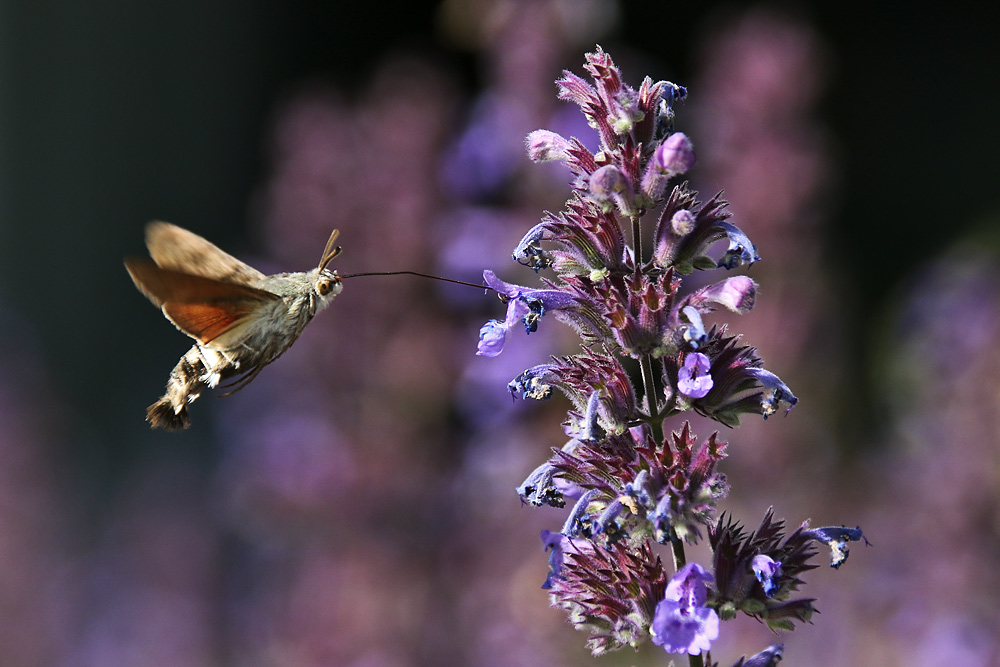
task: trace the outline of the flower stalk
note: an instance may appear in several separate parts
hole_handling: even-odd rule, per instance
[[[479,355],[496,356],[522,326],[528,335],[543,327],[547,314],[573,327],[581,338],[580,352],[527,369],[508,385],[514,397],[547,401],[558,390],[571,402],[564,428],[569,439],[517,489],[525,504],[564,507],[567,498],[577,499],[560,533],[542,533],[550,570],[544,584],[553,606],[565,610],[572,625],[591,634],[586,644],[595,655],[651,640],[669,652],[687,654],[690,665],[703,665],[722,622],[742,612],[783,631],[809,618],[814,610],[810,598],[793,598],[818,541],[831,547],[835,568],[847,557],[847,542],[864,538],[859,529],[801,527],[785,538],[784,524],[767,513],[759,529],[749,534],[716,509],[729,492],[725,475],[717,469],[729,446],[714,434],[699,440],[686,420],[666,428],[666,420],[692,412],[734,428],[747,413],[766,418],[798,402],[791,390],[725,325],[706,326],[702,317],[718,309],[742,315],[753,307],[758,285],[746,275],[735,275],[710,285],[685,289],[684,279],[695,272],[746,269],[761,258],[747,235],[729,220],[728,204],[718,194],[703,203],[680,177],[696,164],[692,139],[674,129],[675,107],[688,92],[674,83],[645,78],[637,90],[626,84],[611,57],[598,46],[584,66],[593,83],[568,71],[557,82],[560,98],[577,104],[600,138],[600,150],[593,154],[581,141],[544,130],[532,131],[525,144],[533,161],[562,160],[572,172],[571,194],[562,213],[546,215],[515,247],[512,259],[542,276],[539,288],[503,282],[492,270],[483,272],[487,284],[508,299],[507,317],[489,321],[480,332]],[[713,551],[711,567],[687,560],[684,545],[698,543],[706,532]],[[659,552],[669,544],[673,575],[665,571]],[[651,225],[652,247],[643,248],[643,225]],[[640,367],[637,381],[626,370],[626,363]]]

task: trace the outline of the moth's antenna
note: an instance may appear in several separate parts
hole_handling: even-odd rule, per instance
[[[389,272],[367,272],[339,275],[341,279],[365,276],[411,275],[457,284],[484,289],[496,291],[494,288],[484,284],[480,284],[442,277],[413,271],[393,271]]]
[[[342,249],[340,246],[334,248],[334,244],[339,235],[339,229],[334,229],[331,234],[324,249],[318,268],[321,270],[326,268],[332,259],[339,255]]]

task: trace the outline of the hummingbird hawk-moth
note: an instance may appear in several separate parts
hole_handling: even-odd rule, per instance
[[[223,380],[235,377],[230,394],[241,389],[291,346],[317,312],[326,307],[343,289],[341,277],[326,267],[342,250],[334,246],[339,230],[332,231],[317,267],[305,272],[283,273],[268,276],[226,253],[202,237],[169,223],[153,222],[146,227],[146,241],[152,260],[131,258],[124,262],[137,288],[181,331],[193,339],[195,343],[171,371],[164,395],[147,409],[147,420],[153,428],[177,430],[189,427],[188,405],[197,399],[205,388],[214,388]]]

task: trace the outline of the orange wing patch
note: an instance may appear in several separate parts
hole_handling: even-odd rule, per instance
[[[281,298],[273,293],[244,285],[222,281],[169,269],[164,269],[147,260],[128,259],[126,266],[135,284],[181,331],[205,344],[234,329],[267,304]]]
[[[228,302],[182,303],[167,302],[163,307],[164,314],[181,330],[202,343],[207,344],[236,327],[254,312],[254,307],[245,301]]]

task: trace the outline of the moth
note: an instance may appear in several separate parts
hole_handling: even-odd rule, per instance
[[[326,307],[343,290],[342,277],[326,268],[342,249],[334,246],[339,232],[334,230],[328,240],[317,266],[309,271],[266,275],[223,251],[202,237],[165,221],[147,224],[145,240],[152,259],[128,258],[125,265],[135,285],[181,331],[193,339],[194,343],[171,371],[163,396],[147,408],[146,417],[152,428],[179,430],[190,426],[188,407],[208,388],[214,388],[223,381],[235,377],[229,394],[242,389],[292,345],[315,315]]]

